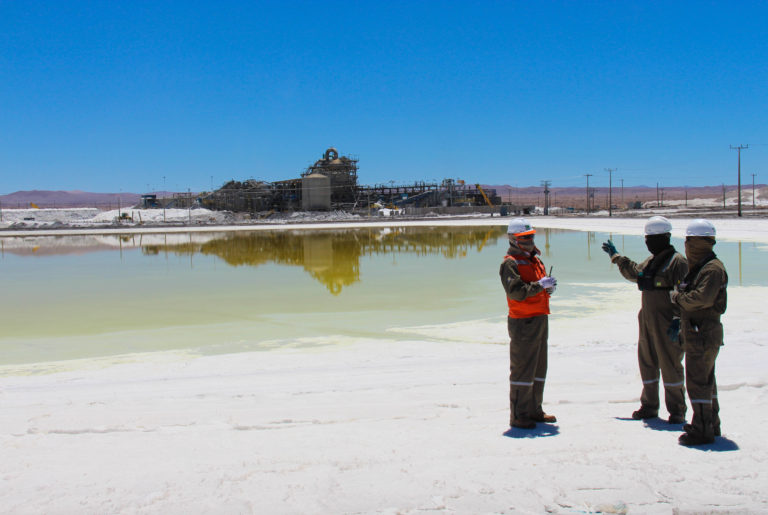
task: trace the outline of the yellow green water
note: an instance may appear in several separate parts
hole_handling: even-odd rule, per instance
[[[0,364],[15,364],[166,350],[186,350],[209,353],[266,348],[316,337],[379,337],[388,329],[504,317],[506,306],[497,271],[507,247],[504,227],[486,227],[418,227],[333,230],[296,230],[199,234],[0,238],[0,321]],[[599,246],[610,235],[556,230],[540,230],[536,238],[547,266],[553,266],[560,285],[553,301],[553,316],[578,316],[585,311],[610,308],[600,302],[600,285],[623,281]],[[762,273],[768,252],[753,244],[721,243],[716,248],[729,270],[732,285],[768,283]],[[620,251],[639,260],[647,256],[642,237],[613,237]]]

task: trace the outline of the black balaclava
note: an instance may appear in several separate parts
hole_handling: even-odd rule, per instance
[[[649,251],[655,256],[667,249],[671,247],[670,239],[672,234],[668,233],[662,233],[664,234],[648,235],[645,238],[646,245]]]

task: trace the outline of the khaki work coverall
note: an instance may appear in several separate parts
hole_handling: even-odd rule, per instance
[[[516,420],[526,422],[543,414],[542,403],[548,364],[547,360],[548,316],[544,314],[525,318],[507,318],[508,324],[510,363],[510,388],[509,392],[510,406],[510,427]],[[544,291],[538,282],[527,282],[522,279],[514,260],[508,259],[501,264],[500,273],[501,281],[507,295],[511,300],[520,301]]]
[[[727,307],[727,291],[728,275],[722,262],[716,258],[705,264],[686,290],[673,294],[674,302],[681,308],[681,331],[686,354],[686,384],[691,405],[694,413],[691,424],[693,434],[709,439],[720,435],[719,405],[715,375],[715,362],[723,342],[723,327],[720,319]]]
[[[686,258],[676,251],[667,262],[662,264],[655,276],[653,283],[658,289],[641,291],[641,308],[638,314],[639,333],[638,344],[638,363],[643,386],[641,397],[641,407],[648,411],[659,412],[659,369],[664,383],[666,408],[669,414],[685,417],[686,411],[683,360],[683,345],[681,341],[674,342],[667,333],[674,316],[679,316],[679,309],[670,302],[669,292],[683,280],[688,272],[688,266]],[[640,272],[644,270],[652,260],[653,256],[638,264],[625,256],[615,255],[612,260],[626,279],[636,283]]]

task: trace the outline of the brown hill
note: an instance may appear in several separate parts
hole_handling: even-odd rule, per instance
[[[689,187],[668,187],[660,188],[645,186],[613,186],[610,196],[613,205],[622,208],[637,202],[659,201],[693,199],[722,198],[724,193],[729,197],[737,195],[738,185],[721,185],[719,186]],[[518,188],[508,185],[483,185],[484,188],[495,189],[502,201],[520,205],[532,205],[543,206],[544,202],[543,186]],[[585,208],[587,193],[586,186],[582,187],[572,187],[566,188],[550,187],[550,205],[565,208],[571,207],[580,210]],[[590,187],[590,209],[607,209],[609,199],[609,187]],[[747,185],[742,184],[742,195],[751,195],[751,184]],[[764,188],[764,184],[754,186],[758,188]]]
[[[97,207],[107,209],[118,207],[118,202],[123,206],[135,205],[140,201],[140,195],[133,193],[98,193],[78,191],[63,191],[31,190],[29,191],[19,191],[6,195],[0,195],[0,204],[6,208],[28,208],[32,203],[41,208]]]
[[[70,191],[31,190],[19,191],[6,195],[0,195],[0,207],[9,208],[29,208],[31,203],[41,208],[97,207],[103,209],[114,209],[118,207],[118,202],[123,206],[137,205],[142,195],[128,192],[116,193],[97,193],[74,190]],[[731,197],[736,195],[737,185],[690,187],[668,187],[660,188],[645,186],[614,186],[611,195],[613,205],[620,208],[638,202],[678,200],[701,198],[722,198],[724,188],[726,196]],[[516,187],[508,185],[483,185],[483,188],[495,190],[504,203],[544,206],[543,186]],[[587,195],[586,187],[550,188],[550,206],[584,210]],[[608,187],[590,187],[590,209],[607,209],[609,196]],[[742,186],[742,195],[751,196],[751,184]],[[155,192],[160,197],[173,197],[173,192]],[[765,184],[755,186],[763,189]]]

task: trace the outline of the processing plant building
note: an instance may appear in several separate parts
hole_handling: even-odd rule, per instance
[[[358,184],[358,159],[348,156],[341,156],[336,148],[328,148],[322,156],[305,170],[299,178],[273,182],[250,180],[241,182],[233,180],[200,199],[201,206],[211,209],[239,212],[343,210],[366,209],[374,205],[398,207],[425,207],[471,205],[499,206],[502,202],[494,190],[483,190],[478,184],[471,188],[460,181],[445,179],[441,184],[420,182],[409,185],[384,185],[362,186]]]

